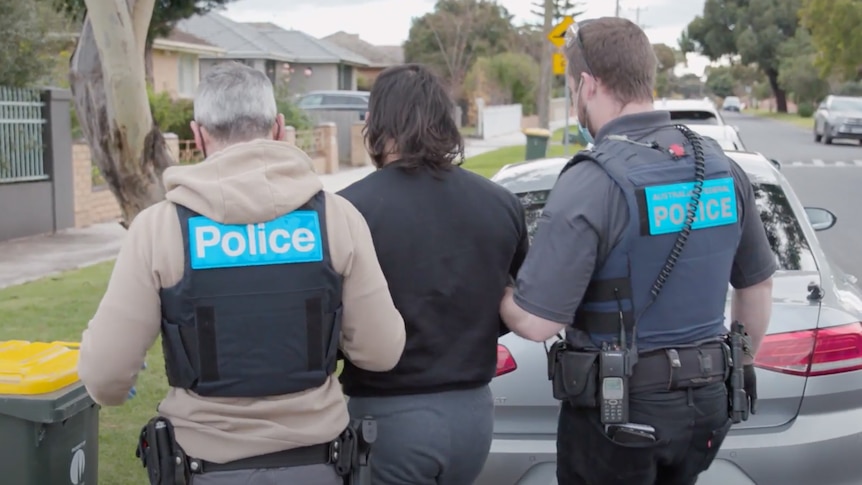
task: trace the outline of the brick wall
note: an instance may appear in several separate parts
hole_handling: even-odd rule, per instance
[[[121,218],[120,208],[112,192],[103,184],[94,186],[93,179],[93,165],[89,148],[86,143],[76,142],[72,148],[74,196],[75,227],[84,227],[94,224],[117,221]],[[169,133],[165,135],[166,142],[175,160],[177,160],[179,149],[177,136]]]

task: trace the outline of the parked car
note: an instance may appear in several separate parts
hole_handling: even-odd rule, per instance
[[[814,134],[815,141],[830,144],[837,139],[847,139],[858,140],[862,145],[862,97],[839,96],[829,95],[818,107],[815,113]]]
[[[701,135],[715,140],[723,150],[738,151],[747,151],[742,141],[737,128],[731,125],[706,125],[694,123],[693,124],[683,123],[691,129]],[[774,160],[772,162],[777,168],[781,166]],[[586,147],[591,148],[593,144],[587,144]]]
[[[297,101],[297,107],[304,109],[329,109],[346,107],[367,110],[369,101],[370,93],[362,91],[330,90],[332,91],[311,91],[300,96]]]
[[[678,122],[689,125],[726,125],[725,121],[715,106],[713,102],[706,98],[701,100],[673,100],[663,99],[654,101],[654,108],[657,110],[664,110],[670,112],[672,120]]]
[[[857,485],[862,479],[862,462],[859,458],[862,440],[862,295],[853,285],[854,277],[845,275],[827,260],[814,232],[830,229],[837,220],[827,209],[804,208],[784,176],[761,154],[746,152],[727,152],[748,173],[754,188],[758,209],[780,270],[774,275],[774,304],[769,331],[762,344],[755,362],[758,368],[758,412],[747,421],[734,425],[713,465],[698,479],[698,485]],[[497,377],[490,383],[495,399],[494,439],[489,457],[477,485],[555,485],[555,442],[559,401],[553,400],[543,345],[510,334],[499,339]],[[553,158],[509,165],[500,170],[492,179],[518,195],[526,209],[531,237],[548,195],[567,159]],[[729,293],[726,320],[730,321]]]
[[[742,104],[740,98],[735,96],[729,96],[724,99],[722,106],[722,110],[726,111],[739,112],[742,110]]]
[[[742,151],[746,150],[738,131],[734,126],[728,125],[703,125],[695,123],[693,124],[686,124],[689,128],[701,135],[707,137],[714,139],[720,145],[723,150]]]

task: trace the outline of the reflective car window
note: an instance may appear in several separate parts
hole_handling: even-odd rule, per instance
[[[709,111],[691,110],[685,110],[675,111],[671,110],[670,112],[672,121],[679,121],[688,124],[696,124],[717,125],[721,124],[716,114]]]
[[[756,202],[767,237],[780,270],[816,271],[817,267],[809,244],[781,186],[774,184],[753,183]],[[536,230],[542,209],[550,191],[546,190],[517,194],[525,209],[528,232],[531,240]]]

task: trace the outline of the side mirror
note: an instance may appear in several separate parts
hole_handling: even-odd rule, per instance
[[[770,163],[778,170],[782,169],[781,168],[781,166],[780,162],[774,159],[769,159]]]
[[[806,215],[814,230],[817,231],[823,231],[831,228],[837,223],[837,217],[830,211],[826,209],[813,207],[805,207]]]

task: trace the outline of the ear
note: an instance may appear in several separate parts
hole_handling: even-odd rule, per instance
[[[366,111],[365,114],[365,121],[366,125],[368,123],[370,118],[369,117],[369,111]]]
[[[586,73],[581,74],[583,81],[582,91],[587,98],[595,96],[598,91],[599,85],[598,79],[591,75]]]
[[[190,128],[193,134],[195,144],[198,150],[204,150],[203,136],[202,131],[202,127],[195,122],[197,121],[190,121]]]
[[[285,120],[283,114],[279,113],[276,118],[275,123],[273,127],[273,139],[279,141],[283,141],[286,139]]]

